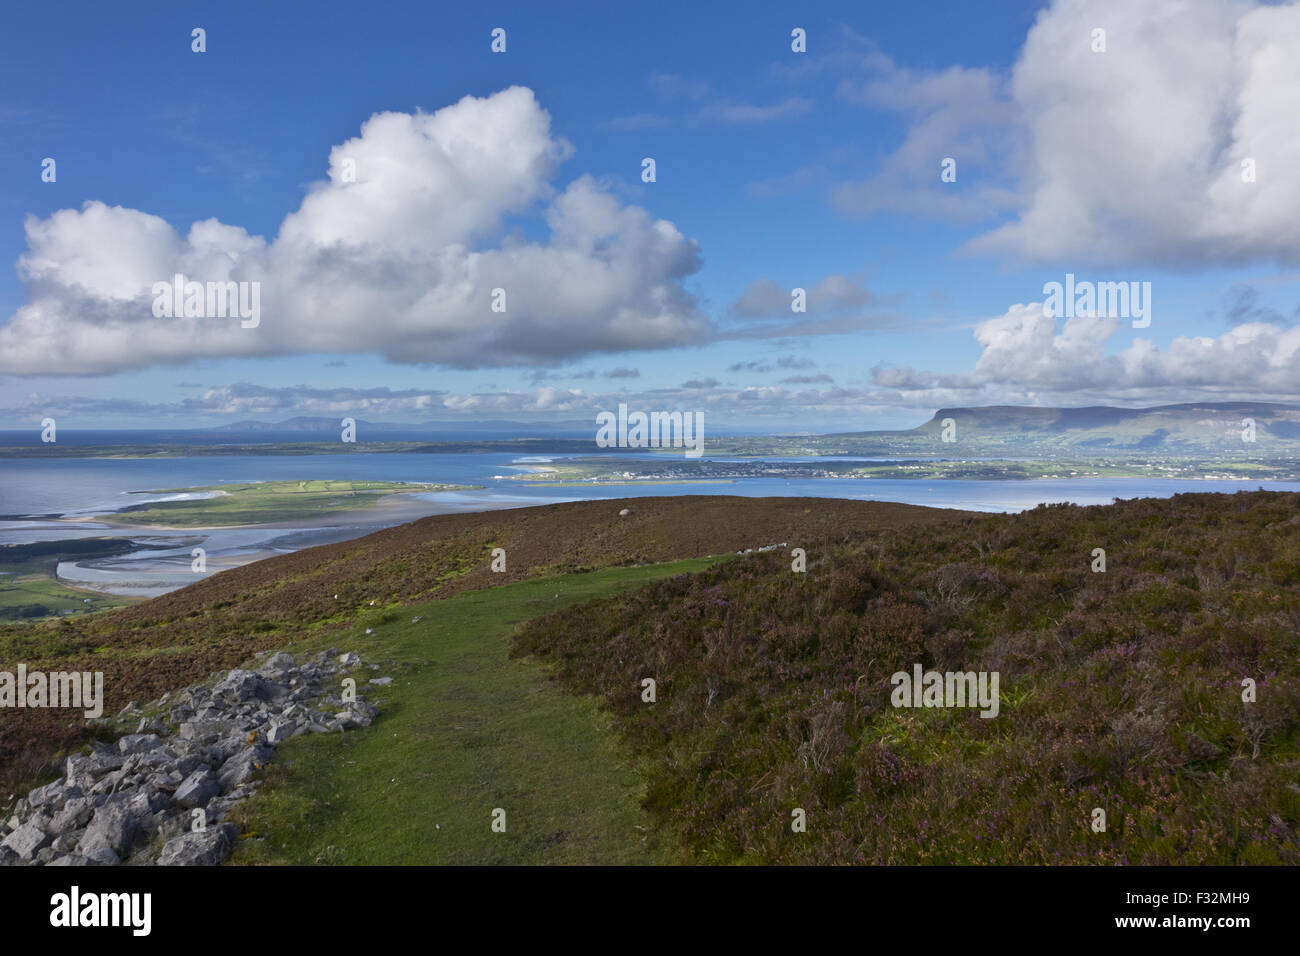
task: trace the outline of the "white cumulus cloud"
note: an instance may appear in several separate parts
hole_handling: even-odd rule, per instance
[[[620,201],[594,179],[583,175],[558,192],[551,179],[573,148],[551,132],[550,117],[527,88],[513,87],[487,97],[469,97],[431,114],[377,113],[362,125],[359,135],[332,149],[327,180],[316,184],[270,242],[215,219],[194,224],[184,236],[156,215],[94,201],[26,222],[27,249],[17,265],[28,291],[26,301],[0,330],[0,372],[15,374],[99,374],[203,358],[333,352],[382,354],[394,362],[437,363],[461,367],[534,364],[599,352],[667,347],[704,341],[710,326],[681,282],[701,268],[699,247],[670,223]],[[260,282],[260,325],[244,329],[236,318],[154,318],[152,287],[178,273],[198,282]],[[510,217],[538,210],[550,231],[544,239],[527,239],[510,228]],[[505,311],[492,311],[493,289],[505,290]]]
[[[1300,262],[1300,177],[1300,137],[1295,136],[1297,100],[1300,95],[1300,4],[1263,5],[1243,0],[1058,0],[1032,27],[1014,71],[1011,94],[1028,143],[1023,188],[1026,207],[1013,221],[978,239],[971,248],[1041,261],[1079,257],[1094,261],[1140,260],[1175,264],[1260,259]],[[1092,30],[1105,29],[1106,52],[1092,52]],[[1243,181],[1243,160],[1254,162],[1255,182]]]
[[[1039,13],[1009,74],[985,67],[905,68],[854,34],[854,49],[838,57],[841,98],[868,108],[898,112],[907,124],[902,141],[869,178],[839,184],[829,194],[836,209],[865,217],[886,212],[970,222],[1005,220],[967,243],[967,250],[1023,262],[1130,263],[1136,261],[1180,267],[1253,261],[1300,262],[1300,136],[1296,135],[1297,104],[1300,100],[1300,3],[1265,3],[1254,0],[1056,0]],[[940,180],[942,159],[956,159],[956,182]],[[1095,50],[1094,31],[1104,31],[1105,51]]]
[[[1066,403],[1071,399],[1110,400],[1140,396],[1173,400],[1211,396],[1289,400],[1300,388],[1297,360],[1300,352],[1300,327],[1258,322],[1241,324],[1218,336],[1176,336],[1163,351],[1151,339],[1136,337],[1123,349],[1109,350],[1111,342],[1127,322],[1117,318],[1081,316],[1060,321],[1044,312],[1042,303],[1013,305],[1004,315],[977,324],[973,336],[983,351],[969,372],[945,373],[893,367],[875,369],[874,384],[915,394],[944,390],[951,394],[980,392]]]

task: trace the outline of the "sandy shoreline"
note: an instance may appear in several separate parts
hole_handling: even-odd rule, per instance
[[[527,507],[551,503],[546,499],[504,499],[500,496],[460,491],[441,492],[395,492],[386,495],[370,507],[306,516],[296,520],[256,524],[183,527],[114,522],[110,514],[51,520],[72,529],[84,524],[87,536],[138,539],[158,536],[149,547],[124,555],[59,563],[56,575],[63,584],[76,589],[123,596],[152,597],[180,588],[215,573],[306,548],[350,540],[433,515]],[[207,549],[207,570],[196,575],[191,568],[191,548],[197,540]],[[153,548],[175,535],[175,547],[164,544],[161,552]]]
[[[333,511],[323,515],[304,514],[301,518],[266,523],[195,525],[180,526],[121,521],[113,519],[115,512],[66,516],[44,520],[53,523],[71,525],[93,524],[114,532],[178,532],[199,533],[227,530],[256,529],[281,530],[287,529],[306,530],[374,524],[381,525],[401,524],[426,516],[520,506],[512,502],[502,503],[499,498],[484,497],[470,504],[452,503],[429,500],[419,495],[467,495],[467,492],[391,492],[369,507]]]

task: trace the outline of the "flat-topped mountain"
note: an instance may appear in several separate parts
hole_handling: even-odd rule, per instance
[[[826,437],[905,440],[913,438],[931,441],[940,437],[949,419],[955,426],[955,444],[1023,445],[1027,448],[1067,448],[1077,451],[1164,451],[1193,453],[1277,450],[1280,443],[1289,451],[1300,449],[1300,406],[1258,402],[1182,403],[1136,409],[1107,406],[1065,407],[993,406],[940,408],[930,420],[912,430],[892,432],[879,431],[847,433]],[[1248,438],[1253,423],[1253,442]]]

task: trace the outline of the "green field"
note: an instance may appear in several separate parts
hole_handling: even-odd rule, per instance
[[[567,605],[632,589],[648,581],[711,566],[717,559],[696,559],[669,564],[595,571],[464,593],[436,602],[367,612],[348,631],[293,646],[292,652],[314,652],[326,647],[358,651],[366,662],[386,662],[373,676],[392,675],[396,681],[386,688],[370,687],[366,695],[381,707],[381,717],[367,730],[292,739],[280,747],[280,760],[267,770],[268,788],[235,812],[246,833],[233,860],[238,864],[424,864],[652,863],[672,861],[672,849],[656,845],[640,805],[644,784],[619,750],[606,718],[591,697],[572,697],[550,679],[546,668],[535,661],[507,659],[510,636],[516,624]],[[506,832],[491,831],[492,811],[506,810]]]
[[[936,461],[920,461],[912,459],[874,463],[827,461],[793,462],[755,460],[723,461],[683,459],[678,451],[675,455],[663,454],[656,460],[597,457],[580,458],[554,463],[547,470],[521,475],[519,480],[546,487],[578,487],[594,484],[606,485],[704,483],[732,482],[748,478],[822,479],[1005,480],[1025,480],[1045,478],[1200,477],[1199,465],[1161,461],[1082,459],[1077,458],[1042,461],[959,459]],[[1292,473],[1270,466],[1237,463],[1217,468],[1236,477],[1266,478],[1289,477]]]
[[[299,520],[325,514],[373,507],[386,495],[401,492],[431,492],[464,490],[466,486],[444,484],[367,481],[306,480],[247,483],[152,491],[147,493],[170,494],[197,492],[220,492],[219,497],[153,503],[128,507],[112,514],[109,519],[115,524],[152,525],[186,528],[260,524]]]
[[[35,619],[51,615],[102,610],[130,603],[127,599],[67,587],[53,577],[52,561],[35,559],[20,565],[0,564],[0,620],[14,620]]]
[[[59,561],[123,553],[132,549],[128,543],[106,539],[79,539],[69,541],[7,546],[0,548],[0,621],[31,620],[49,616],[100,610],[132,603],[130,599],[73,588],[62,583],[55,575]]]

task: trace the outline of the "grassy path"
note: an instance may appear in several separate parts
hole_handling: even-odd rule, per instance
[[[396,678],[388,688],[366,687],[366,696],[381,706],[381,716],[366,730],[294,739],[280,746],[280,760],[268,769],[266,789],[237,812],[236,819],[253,835],[241,841],[233,863],[444,864],[657,863],[671,860],[667,850],[655,846],[639,804],[643,782],[618,751],[615,737],[591,698],[574,698],[550,681],[542,664],[507,658],[510,634],[517,623],[568,604],[612,594],[664,576],[704,568],[718,559],[697,559],[669,564],[613,569],[526,582],[463,594],[428,604],[370,611],[348,632],[294,646],[291,651],[358,650],[366,662],[385,662],[380,673]],[[506,832],[492,832],[494,809],[506,810]]]

